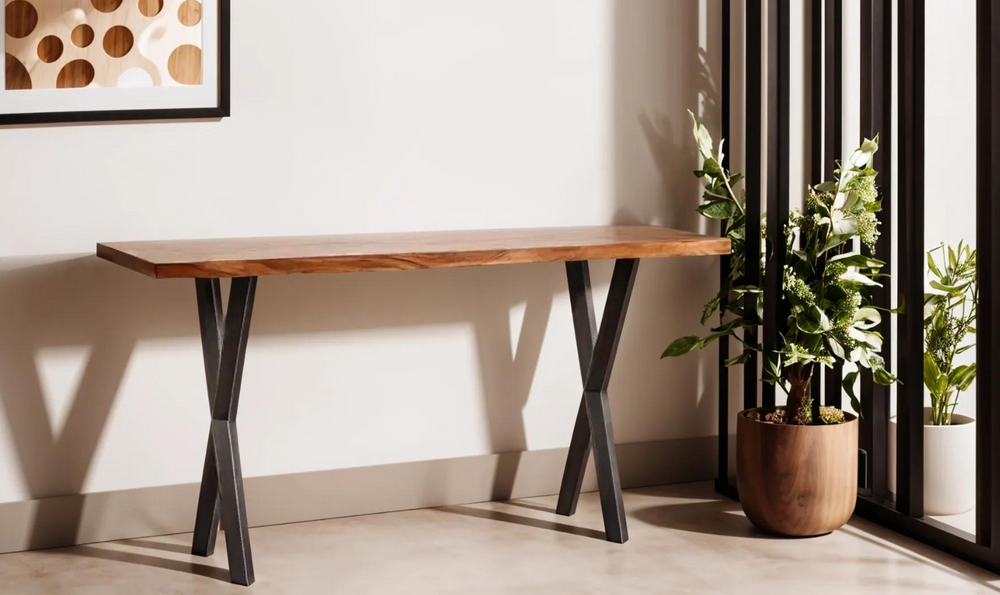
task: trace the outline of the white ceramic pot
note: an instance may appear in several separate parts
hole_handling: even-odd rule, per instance
[[[924,512],[928,515],[951,515],[967,512],[975,506],[976,470],[976,427],[975,418],[955,413],[950,426],[939,426],[929,425],[931,408],[924,408]],[[894,416],[890,421],[888,435],[888,488],[895,498],[896,482],[896,450],[897,420]]]

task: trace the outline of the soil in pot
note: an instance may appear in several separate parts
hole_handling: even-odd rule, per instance
[[[848,521],[854,510],[857,493],[858,422],[856,416],[844,413],[844,423],[813,425],[792,425],[763,421],[770,416],[773,420],[783,408],[768,411],[756,409],[742,411],[737,418],[737,480],[741,505],[749,520],[760,529],[780,535],[799,537],[821,535],[837,529]]]

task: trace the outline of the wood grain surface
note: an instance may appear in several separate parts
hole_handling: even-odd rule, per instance
[[[737,478],[740,501],[746,515],[757,527],[772,533],[788,536],[812,536],[828,533],[844,525],[853,513],[857,498],[858,438],[858,422],[855,416],[845,413],[849,421],[835,425],[790,425],[766,423],[747,418],[744,411],[737,416]]]
[[[306,273],[330,273],[405,270],[624,258],[655,258],[729,254],[730,246],[728,239],[651,226],[578,227],[318,236],[122,242],[97,244],[97,256],[154,278],[213,278]]]

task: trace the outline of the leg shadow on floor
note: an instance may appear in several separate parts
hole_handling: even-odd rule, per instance
[[[758,539],[774,539],[775,537],[756,528],[742,513],[738,503],[726,499],[712,500],[659,505],[634,510],[631,515],[643,523],[660,527],[689,532],[722,536]]]
[[[485,509],[468,506],[449,506],[434,509],[445,513],[508,523],[539,529],[602,540],[606,539],[605,533],[598,530],[570,525],[547,520],[517,515],[490,509]]]

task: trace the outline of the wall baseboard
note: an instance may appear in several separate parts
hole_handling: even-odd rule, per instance
[[[551,449],[248,478],[244,481],[250,526],[262,526],[394,511],[547,495],[558,492],[567,449]],[[0,553],[64,546],[192,531],[199,485],[183,484],[48,498],[0,504]],[[711,479],[714,475],[716,437],[694,438],[619,444],[617,453],[623,487],[627,488]],[[591,459],[582,489],[593,492],[597,487]]]

